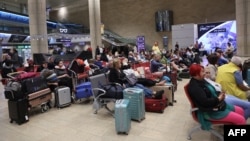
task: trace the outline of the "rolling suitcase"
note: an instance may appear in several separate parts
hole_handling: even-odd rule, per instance
[[[47,88],[42,90],[29,94],[28,97],[28,101],[29,107],[32,107],[30,108],[35,107],[41,105],[41,108],[42,112],[43,112],[47,111],[50,107],[50,101],[52,98],[52,94],[50,88]]]
[[[28,121],[29,121],[28,114],[28,103],[27,99],[20,99],[18,100],[8,100],[8,109],[9,113],[10,123],[13,123],[14,120],[16,123],[20,125]]]
[[[143,90],[144,89],[134,88],[127,88],[123,90],[124,99],[129,99],[130,103],[130,107],[129,107],[131,114],[131,119],[134,120],[141,122],[141,120],[145,119],[145,96]]]
[[[72,105],[71,104],[71,99],[70,88],[68,87],[62,86],[58,86],[60,87],[55,88],[55,107],[60,108],[68,106]]]
[[[167,100],[168,100],[165,95],[162,95],[162,99],[155,99],[149,98],[145,98],[145,110],[148,112],[152,112],[163,113],[165,108],[167,107]]]
[[[83,98],[87,98],[93,96],[92,91],[91,83],[89,82],[86,82],[82,83],[76,86],[76,90],[75,97],[76,100]]]
[[[167,100],[167,105],[172,106],[175,104],[173,103],[177,101],[175,100],[174,99],[174,86],[172,83],[168,83],[163,86],[154,86],[149,88],[155,91],[164,90],[164,95],[166,96]]]
[[[119,99],[121,100],[117,100],[115,104],[115,126],[117,134],[122,133],[128,134],[129,131],[131,127],[131,116],[129,108],[130,104],[129,100],[127,99]]]

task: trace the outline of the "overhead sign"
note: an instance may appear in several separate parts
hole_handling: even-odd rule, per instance
[[[68,33],[68,29],[66,28],[59,28],[59,33],[63,33],[64,34]]]

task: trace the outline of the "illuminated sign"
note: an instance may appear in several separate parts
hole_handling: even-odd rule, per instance
[[[63,34],[68,33],[68,29],[64,28],[59,28],[59,32],[61,33],[65,33]]]

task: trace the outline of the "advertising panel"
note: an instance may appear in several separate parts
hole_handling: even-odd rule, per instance
[[[236,25],[236,21],[234,20],[235,21],[230,21],[214,23],[198,24],[198,40],[199,44],[201,41],[203,45],[205,50],[210,51],[214,50],[217,47],[223,50],[223,52],[226,48],[229,41],[236,49],[237,45],[237,40]]]
[[[145,50],[145,36],[137,36],[137,47],[139,53],[141,50]]]

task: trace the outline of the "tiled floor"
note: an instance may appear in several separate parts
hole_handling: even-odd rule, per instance
[[[187,79],[178,82],[178,89],[175,94],[175,98],[178,102],[173,105],[166,108],[163,114],[146,112],[146,119],[139,123],[135,121],[132,121],[132,126],[128,135],[116,135],[115,129],[114,118],[104,110],[100,110],[98,114],[93,114],[93,111],[91,103],[74,104],[61,110],[54,108],[44,113],[40,113],[40,108],[36,109],[32,109],[30,121],[20,126],[14,123],[13,124],[9,123],[7,101],[4,97],[3,93],[1,91],[0,100],[0,141],[119,141],[139,141],[137,140],[146,141],[187,141],[187,131],[191,128],[197,125],[192,119],[189,112],[190,107],[184,93],[183,86],[189,81]],[[212,137],[209,133],[201,131],[193,134],[192,141],[212,141],[214,137]],[[3,87],[1,84],[0,89],[3,92]]]

